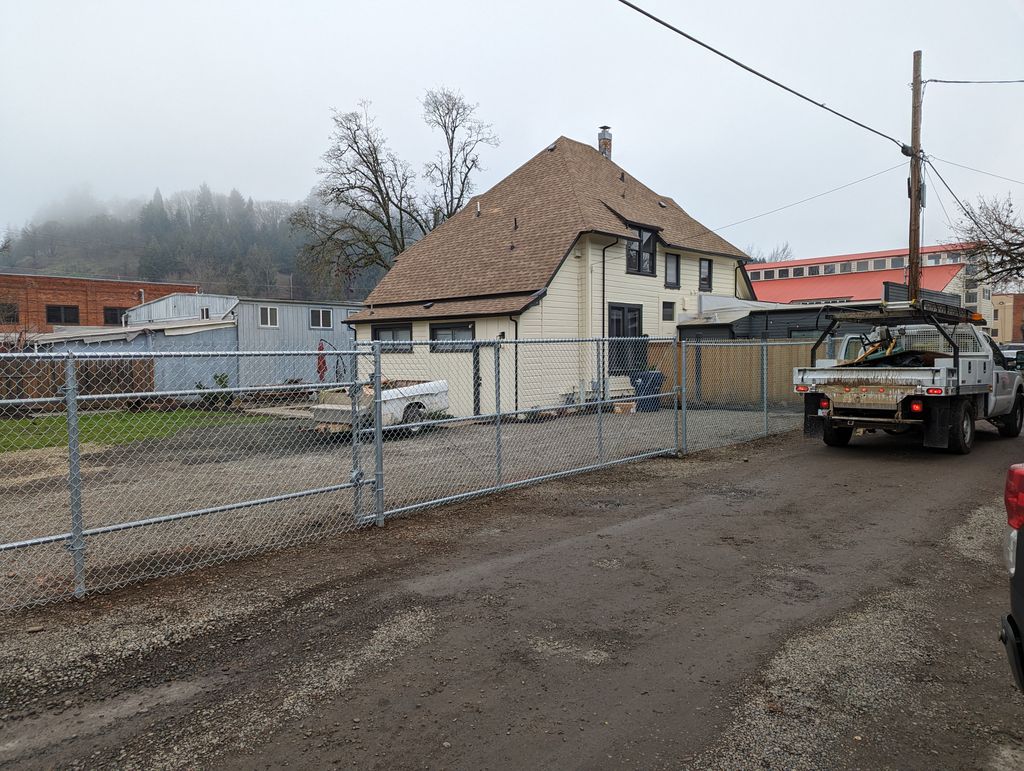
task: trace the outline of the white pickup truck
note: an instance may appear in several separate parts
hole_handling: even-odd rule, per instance
[[[1024,385],[1017,360],[1007,360],[992,340],[975,326],[938,313],[925,313],[912,308],[901,312],[835,314],[829,332],[842,320],[876,324],[870,333],[843,336],[835,359],[821,360],[811,367],[794,369],[794,389],[805,396],[805,435],[822,437],[827,446],[846,446],[856,430],[883,430],[891,435],[920,431],[926,447],[945,448],[964,455],[973,448],[976,420],[984,419],[995,425],[1003,437],[1018,437],[1024,424]]]

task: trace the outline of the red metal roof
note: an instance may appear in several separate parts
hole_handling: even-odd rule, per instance
[[[905,283],[904,269],[884,270],[794,278],[752,281],[758,301],[786,303],[816,300],[880,300],[883,295],[883,282]],[[944,291],[959,271],[963,269],[963,263],[921,267],[921,288],[930,290]],[[773,267],[783,263],[773,263]]]
[[[907,248],[888,250],[799,259],[766,263],[749,263],[745,265],[747,271],[769,269],[780,267],[784,267],[847,261],[867,260],[877,258],[900,256],[907,256],[909,252]],[[921,254],[928,254],[951,251],[961,251],[972,245],[954,243],[921,247]]]

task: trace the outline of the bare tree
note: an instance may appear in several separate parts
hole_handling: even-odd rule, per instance
[[[435,160],[425,165],[425,176],[435,188],[428,198],[431,211],[440,214],[441,219],[447,219],[463,207],[473,190],[472,175],[481,168],[478,151],[481,145],[496,147],[500,142],[490,127],[475,117],[478,104],[468,104],[462,94],[442,87],[428,92],[423,102],[423,119],[428,126],[441,131],[445,147],[437,153]]]
[[[991,282],[998,287],[1017,287],[1024,276],[1024,220],[1015,209],[1011,196],[1004,199],[979,199],[977,205],[965,204],[965,216],[954,225],[954,232],[963,245],[967,261],[977,266],[977,279]]]
[[[758,263],[787,261],[793,259],[793,252],[791,247],[787,241],[777,245],[769,252],[765,253],[759,248],[752,244],[748,246],[745,251],[751,258],[751,262]]]
[[[461,94],[445,89],[428,91],[423,103],[425,123],[443,133],[444,147],[425,169],[426,190],[418,190],[416,175],[410,164],[393,152],[369,111],[369,103],[361,103],[359,111],[333,114],[334,131],[318,172],[322,178],[310,200],[289,218],[292,226],[305,232],[308,240],[300,257],[303,266],[322,279],[337,284],[348,284],[364,270],[390,270],[394,257],[461,208],[472,190],[472,175],[480,169],[479,146],[498,144],[488,125],[475,118],[476,106],[467,102]]]

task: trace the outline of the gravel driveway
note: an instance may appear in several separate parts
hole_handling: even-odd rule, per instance
[[[1007,584],[997,558],[1003,517],[997,502],[1006,465],[1019,458],[1021,443],[982,430],[973,455],[961,457],[922,450],[911,440],[867,437],[840,451],[790,436],[601,471],[437,509],[355,534],[10,617],[0,633],[0,766],[101,768],[283,767],[459,768],[1021,768],[1021,695],[1014,691],[996,634],[996,619],[1007,603]]]

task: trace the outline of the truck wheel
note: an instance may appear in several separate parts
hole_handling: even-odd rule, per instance
[[[1018,393],[1015,398],[1013,410],[998,425],[999,434],[1004,437],[1011,438],[1019,436],[1024,426],[1024,396]]]
[[[823,427],[823,439],[826,445],[833,447],[842,447],[848,445],[852,436],[853,428],[849,427],[842,427],[834,426],[831,420],[825,419]]]
[[[957,454],[969,454],[973,447],[975,436],[975,416],[972,404],[968,401],[963,399],[955,402],[951,411],[949,447],[950,452]]]
[[[421,406],[417,404],[413,404],[406,407],[403,414],[403,424],[413,424],[423,422],[425,418],[425,412]],[[403,429],[404,432],[414,436],[422,432],[424,428],[423,426],[414,426],[411,428]]]

